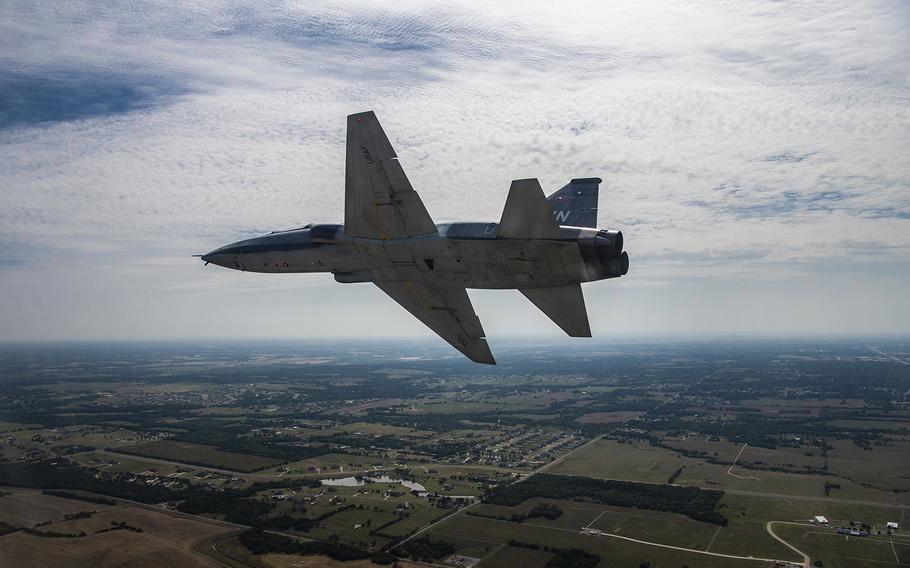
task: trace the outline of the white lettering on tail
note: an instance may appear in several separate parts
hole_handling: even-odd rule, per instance
[[[560,210],[558,211],[554,211],[554,215],[557,222],[562,223],[566,223],[570,216],[571,212],[567,210]]]

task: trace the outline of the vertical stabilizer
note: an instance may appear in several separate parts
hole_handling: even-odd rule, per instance
[[[603,181],[599,178],[575,178],[569,184],[547,197],[547,201],[553,210],[554,218],[559,225],[597,228],[597,217],[599,186]]]
[[[497,231],[497,236],[501,238],[524,239],[555,239],[561,236],[560,226],[554,220],[539,182],[535,177],[530,179],[513,180],[510,189]]]

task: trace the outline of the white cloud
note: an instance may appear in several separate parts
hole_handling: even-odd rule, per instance
[[[906,3],[684,3],[500,5],[491,13],[460,5],[414,2],[392,10],[376,5],[197,4],[177,9],[170,3],[64,5],[34,8],[12,3],[0,8],[0,95],[16,103],[18,123],[0,132],[0,281],[4,288],[4,338],[206,335],[303,335],[345,332],[355,318],[363,334],[391,322],[395,333],[420,333],[418,325],[358,287],[337,287],[324,277],[264,277],[200,267],[189,257],[253,232],[342,217],[344,115],[375,108],[409,175],[435,220],[497,219],[512,178],[537,176],[548,190],[579,176],[602,176],[601,223],[623,228],[633,264],[629,279],[585,287],[590,304],[620,315],[618,328],[641,332],[738,330],[907,332],[908,302],[894,285],[894,274],[910,274],[910,125]],[[512,312],[480,292],[475,302],[489,333],[514,331]],[[54,114],[54,104],[75,108],[83,117],[36,122]],[[770,321],[766,307],[784,298],[791,316]],[[851,283],[836,288],[851,298],[819,292],[840,277]],[[596,332],[614,331],[616,323],[592,316]],[[322,324],[308,329],[295,314],[308,314]]]

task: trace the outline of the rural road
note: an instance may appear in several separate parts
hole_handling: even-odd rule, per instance
[[[807,568],[810,566],[810,557],[806,554],[796,548],[774,533],[773,528],[773,524],[784,524],[800,526],[813,526],[808,524],[780,521],[769,521],[766,525],[766,530],[770,536],[803,557],[803,566]]]

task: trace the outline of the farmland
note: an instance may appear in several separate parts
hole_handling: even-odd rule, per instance
[[[113,507],[46,496],[33,491],[16,491],[13,495],[0,498],[0,507],[6,517],[14,522],[39,525],[33,535],[21,531],[5,536],[0,547],[0,567],[11,568],[23,566],[82,566],[96,568],[128,565],[137,567],[166,565],[196,567],[210,567],[220,565],[193,550],[193,546],[198,542],[232,532],[229,528],[173,516],[132,506]],[[44,535],[53,533],[77,536],[51,539]],[[65,515],[74,516],[77,510],[88,516],[66,520]],[[110,530],[121,523],[130,529]],[[19,505],[31,505],[30,509]]]
[[[247,473],[277,465],[281,460],[259,456],[242,454],[220,451],[212,446],[167,440],[162,440],[120,448],[120,452],[193,465],[208,466],[221,469],[234,470]]]
[[[98,551],[91,543],[122,543],[186,565],[272,566],[361,564],[372,561],[421,559],[443,564],[479,558],[479,568],[502,566],[543,567],[560,559],[600,557],[601,566],[765,566],[772,560],[802,562],[802,553],[829,566],[902,565],[909,554],[903,528],[889,533],[886,523],[910,520],[910,379],[906,367],[855,342],[749,343],[588,347],[569,354],[537,347],[494,369],[455,365],[446,359],[392,360],[366,348],[286,345],[215,345],[201,351],[178,346],[107,346],[70,352],[8,351],[0,365],[0,475],[0,522],[14,532],[0,539],[0,554],[30,554],[51,566],[62,566]],[[151,516],[182,520],[200,539],[180,543]],[[42,495],[43,488],[132,501],[115,505]],[[836,534],[837,526],[868,527],[866,540]],[[876,348],[899,357],[910,347],[893,342]],[[49,538],[27,532],[41,529],[84,536]],[[113,521],[144,529],[101,531]],[[131,547],[110,558],[131,562]],[[829,518],[829,526],[810,524],[817,514]],[[89,510],[89,518],[66,519]]]

